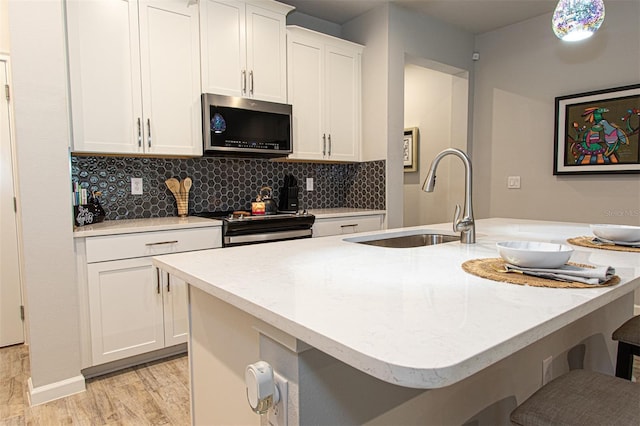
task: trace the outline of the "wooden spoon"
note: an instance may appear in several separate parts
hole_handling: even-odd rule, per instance
[[[186,177],[181,183],[182,188],[185,194],[188,194],[192,185],[192,180],[190,177]]]
[[[165,182],[166,185],[174,195],[177,199],[180,193],[180,183],[177,179],[173,178],[168,178]]]

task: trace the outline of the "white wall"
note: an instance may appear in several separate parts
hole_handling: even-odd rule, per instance
[[[640,1],[606,2],[606,18],[601,28],[592,38],[573,44],[561,42],[550,29],[550,14],[477,37],[477,49],[480,53],[475,76],[474,141],[474,164],[476,172],[476,211],[480,217],[508,217],[640,225],[640,180],[638,175],[605,175],[553,176],[554,97],[640,83]],[[508,190],[505,184],[509,175],[521,175],[521,190]]]
[[[67,101],[67,80],[62,11],[62,1],[43,0],[39,1],[11,1],[9,5],[13,85],[19,189],[18,198],[21,206],[23,235],[24,283],[28,305],[31,377],[30,382],[31,402],[35,404],[84,389],[84,380],[80,373],[78,295],[73,247],[70,182],[70,164],[68,147],[70,135]]]
[[[8,0],[0,0],[0,54],[3,53],[7,54],[10,52],[9,35],[9,30],[8,7]]]

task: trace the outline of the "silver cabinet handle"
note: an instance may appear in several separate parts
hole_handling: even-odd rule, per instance
[[[329,134],[328,137],[328,156],[331,156],[331,149],[332,145],[331,140],[331,134]]]
[[[150,149],[152,142],[152,136],[151,129],[150,120],[148,117],[147,121],[148,133],[148,146]]]
[[[178,240],[171,240],[173,241],[168,241],[149,243],[144,244],[147,246],[162,245],[171,244],[175,244],[179,242]]]
[[[167,274],[167,292],[170,292],[170,276],[171,276],[168,272]]]
[[[357,227],[359,225],[357,224],[344,224],[346,225],[341,225],[341,228],[353,227]]]
[[[253,95],[254,89],[254,82],[253,73],[252,69],[249,73],[249,87],[250,95]]]
[[[246,93],[246,70],[242,70],[241,73],[242,87],[241,89],[242,93]]]
[[[323,157],[326,156],[326,134],[323,133],[322,140],[323,138],[323,149],[322,154],[323,152]]]
[[[160,294],[160,280],[161,282],[160,275],[160,269],[158,268],[156,268],[157,287],[157,294]]]
[[[139,116],[137,119],[138,143],[139,148],[142,147],[142,132],[141,119]]]

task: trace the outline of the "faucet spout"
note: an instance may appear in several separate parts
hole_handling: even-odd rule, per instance
[[[462,219],[460,216],[460,208],[458,204],[456,207],[456,211],[454,215],[453,228],[454,232],[461,232],[461,243],[471,244],[475,243],[475,223],[473,214],[472,199],[472,168],[470,159],[463,151],[453,148],[449,148],[440,152],[433,160],[422,188],[426,192],[433,192],[435,187],[436,175],[436,170],[441,159],[448,155],[454,155],[461,159],[465,168],[465,200]]]

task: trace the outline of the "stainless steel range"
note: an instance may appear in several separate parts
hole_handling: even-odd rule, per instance
[[[227,247],[268,242],[306,238],[310,238],[312,234],[312,226],[315,220],[315,216],[304,211],[296,213],[283,213],[268,215],[252,215],[235,212],[210,212],[194,213],[195,216],[223,220],[223,247]]]

